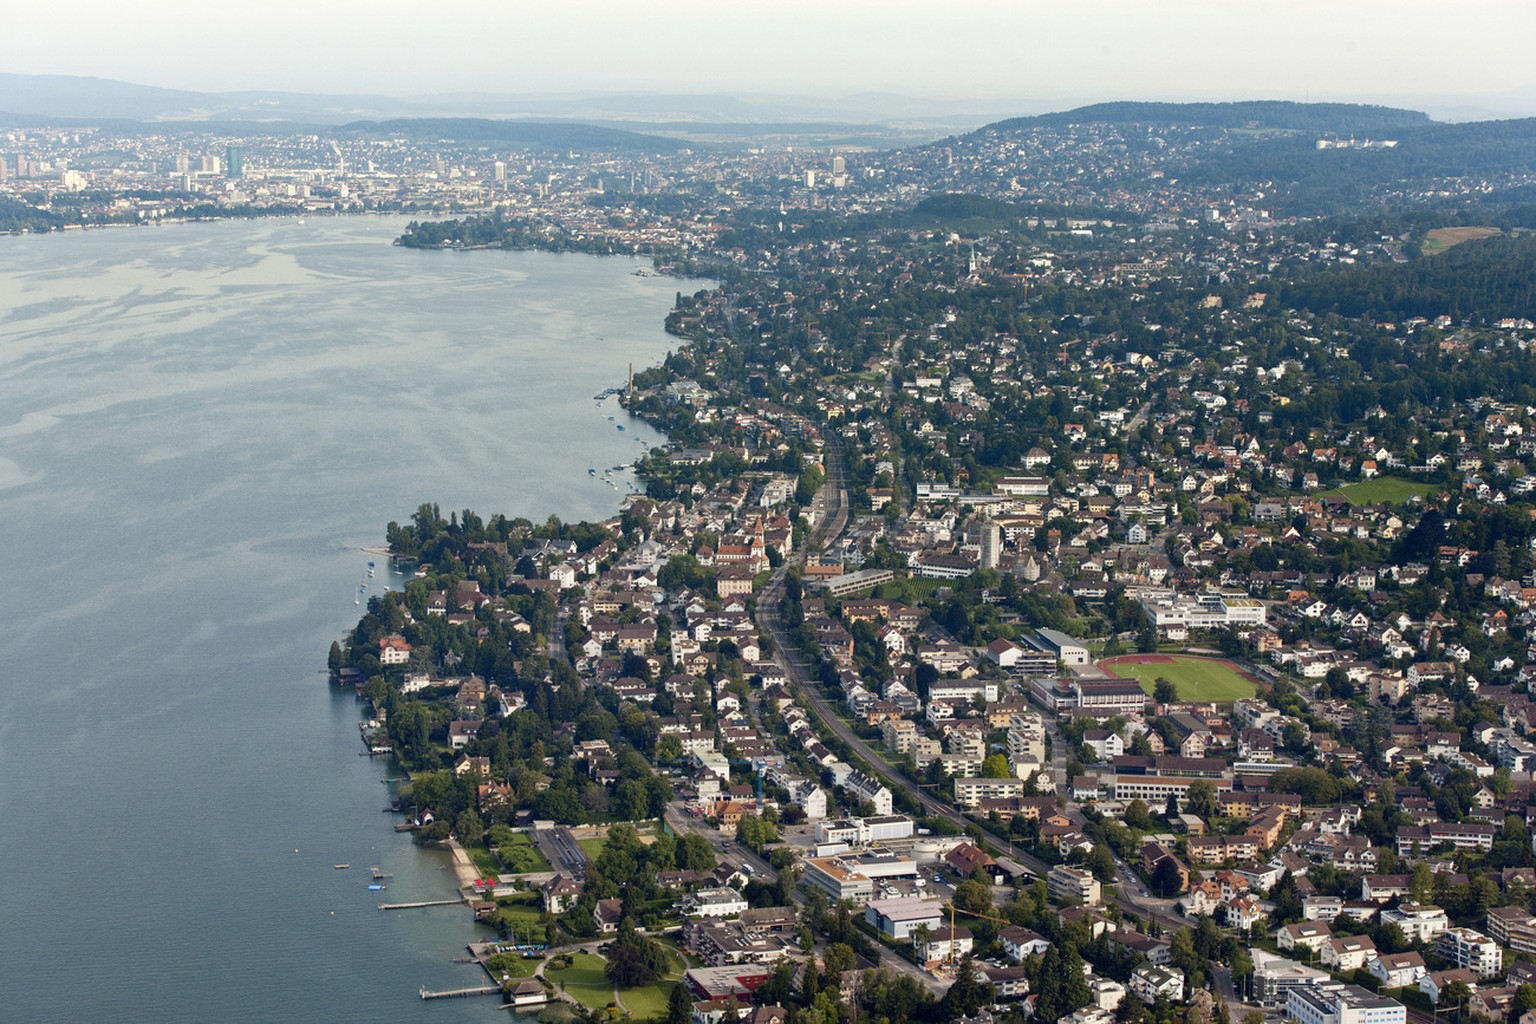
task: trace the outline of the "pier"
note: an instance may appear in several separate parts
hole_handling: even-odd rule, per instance
[[[460,989],[439,991],[430,991],[424,988],[420,990],[420,998],[424,1000],[447,998],[453,998],[497,994],[502,992],[501,986],[483,986]]]
[[[437,906],[460,905],[463,901],[459,899],[444,899],[438,900],[397,903],[382,903],[377,906],[380,911],[388,910],[411,909]]]

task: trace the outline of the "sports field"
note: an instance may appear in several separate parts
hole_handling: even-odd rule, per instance
[[[1182,655],[1152,654],[1136,654],[1101,660],[1098,666],[1116,677],[1136,680],[1148,695],[1153,695],[1156,678],[1165,678],[1173,683],[1181,701],[1230,702],[1242,697],[1252,697],[1257,691],[1254,681],[1229,662],[1219,659]]]
[[[1427,495],[1435,489],[1433,485],[1390,476],[1383,476],[1347,485],[1322,493],[1319,497],[1340,496],[1355,504],[1375,504],[1379,503],[1400,504],[1411,497]]]

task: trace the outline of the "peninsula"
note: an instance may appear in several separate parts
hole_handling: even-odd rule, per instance
[[[623,403],[670,438],[639,463],[644,488],[601,523],[535,522],[424,505],[385,533],[392,557],[414,574],[403,590],[374,598],[329,665],[368,705],[367,739],[412,773],[404,808],[420,842],[456,841],[475,865],[474,912],[505,937],[481,953],[508,1000],[565,1002],[551,1013],[684,1020],[1206,1022],[1242,1019],[1425,1021],[1443,1003],[1498,1021],[1536,1010],[1536,867],[1532,673],[1536,593],[1536,220],[1536,132],[1526,123],[1445,126],[1381,108],[1125,105],[1004,123],[914,149],[823,154],[760,150],[689,167],[690,153],[580,159],[490,214],[412,227],[401,243],[430,250],[503,245],[652,253],[662,270],[708,269],[718,286],[677,297],[666,326],[682,342],[660,365],[637,372]]]

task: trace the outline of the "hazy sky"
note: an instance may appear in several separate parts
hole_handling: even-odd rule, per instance
[[[81,74],[199,90],[269,89],[410,94],[464,91],[529,92],[626,89],[701,92],[748,91],[801,94],[877,91],[922,96],[1009,98],[1149,98],[1424,99],[1536,112],[1536,63],[1528,54],[1536,32],[1536,4],[1528,0],[1134,0],[708,0],[461,0],[439,4],[393,0],[197,0],[73,0],[11,4],[0,37],[0,71]]]

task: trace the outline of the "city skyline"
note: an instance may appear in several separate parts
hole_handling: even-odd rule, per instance
[[[94,76],[175,89],[206,91],[264,90],[426,96],[460,93],[550,95],[584,92],[733,93],[835,97],[884,92],[932,101],[1009,103],[1024,113],[1110,99],[1273,99],[1368,102],[1419,107],[1443,118],[1536,114],[1536,76],[1520,51],[1536,20],[1529,5],[1499,0],[1457,10],[1425,2],[1332,4],[1309,0],[1260,7],[1184,0],[1152,5],[1106,0],[1077,3],[980,3],[961,15],[926,3],[812,5],[801,0],[723,11],[694,0],[666,0],[640,5],[593,0],[576,12],[472,2],[429,24],[400,6],[310,5],[274,0],[257,19],[237,9],[195,8],[199,45],[165,48],[166,25],[193,8],[177,2],[130,9],[98,0],[66,8],[30,7],[0,42],[0,69],[18,73]]]

